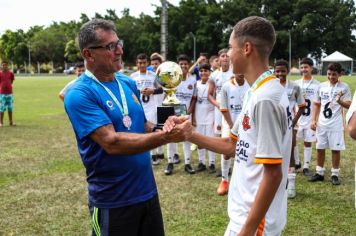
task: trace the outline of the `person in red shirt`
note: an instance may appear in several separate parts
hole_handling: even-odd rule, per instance
[[[0,73],[0,126],[3,126],[3,122],[4,114],[6,110],[8,111],[9,121],[10,126],[14,125],[12,114],[13,110],[13,100],[14,102],[12,85],[15,78],[13,72],[10,71],[8,67],[8,63],[4,60],[2,63],[2,70]]]

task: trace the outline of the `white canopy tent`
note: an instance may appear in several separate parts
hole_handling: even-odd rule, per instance
[[[353,59],[337,51],[335,51],[335,52],[323,58],[322,59],[322,71],[321,69],[322,74],[326,74],[328,64],[333,63],[331,62],[336,62],[340,63],[345,70],[346,74],[352,74],[353,72]]]

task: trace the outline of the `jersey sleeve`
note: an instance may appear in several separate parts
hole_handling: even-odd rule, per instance
[[[228,96],[227,91],[228,87],[228,83],[225,83],[222,88],[220,102],[220,111],[224,112],[227,111],[228,111]]]
[[[298,107],[304,107],[306,105],[302,92],[301,88],[298,86],[294,87],[296,88],[296,99]]]
[[[351,91],[348,85],[346,83],[345,86],[345,90],[343,95],[342,98],[341,96],[342,100],[347,101],[351,101]]]
[[[321,103],[321,99],[320,92],[321,86],[318,86],[315,94],[314,97],[313,101],[317,103]]]
[[[65,97],[64,102],[65,109],[72,124],[74,130],[78,137],[81,139],[89,135],[98,128],[108,124],[113,123],[104,111],[98,104],[92,92],[88,91],[84,88],[74,88],[68,91]]]
[[[263,100],[256,104],[253,112],[253,116],[255,121],[256,127],[257,136],[255,162],[259,164],[281,164],[283,156],[282,155],[283,135],[285,134],[287,127],[287,118],[284,111],[282,106],[273,102],[269,100]]]

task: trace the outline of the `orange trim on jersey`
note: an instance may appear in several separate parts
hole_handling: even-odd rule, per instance
[[[256,236],[262,236],[263,234],[265,223],[265,216],[261,221],[259,225],[258,226],[256,233]]]
[[[258,89],[260,87],[265,83],[271,80],[275,79],[277,78],[273,75],[271,75],[267,77],[266,78],[259,82],[254,90],[254,91]]]
[[[221,113],[222,112],[224,112],[228,111],[228,109],[222,108],[220,108]]]
[[[282,164],[282,158],[274,159],[276,158],[256,158],[255,161],[256,164]]]
[[[229,135],[230,138],[236,141],[238,140],[237,136],[234,135],[234,134],[230,132]]]

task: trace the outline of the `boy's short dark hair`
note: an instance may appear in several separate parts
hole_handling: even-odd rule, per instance
[[[82,62],[77,62],[74,67],[77,68],[79,68],[84,67],[84,63]]]
[[[228,49],[226,48],[222,48],[224,49],[219,50],[218,55],[221,56],[222,54],[226,54],[228,51]]]
[[[286,70],[289,70],[289,64],[286,60],[282,59],[278,60],[277,60],[274,65],[274,68],[278,66],[284,66],[288,69]]]
[[[340,75],[343,69],[340,63],[330,63],[327,68],[327,70],[334,71],[338,72]]]
[[[7,60],[3,60],[1,64],[9,64]]]
[[[251,16],[241,20],[234,26],[233,31],[233,38],[237,39],[237,43],[241,46],[248,41],[256,47],[257,51],[261,57],[269,57],[270,53],[271,53],[276,40],[276,34],[273,26],[270,21],[262,17],[256,16]]]
[[[163,60],[162,58],[163,57],[158,54],[159,53],[154,53],[150,56],[150,59],[151,61],[158,60],[161,64]]]
[[[211,68],[210,64],[206,63],[203,64],[199,66],[199,72],[201,69],[205,69],[210,71],[211,69]]]
[[[216,59],[217,58],[219,57],[216,55],[212,55],[209,59],[209,61],[210,63]]]
[[[306,58],[308,57],[304,58],[300,61],[300,65],[305,64],[309,65],[309,66],[313,67],[314,63],[312,59],[310,58]]]
[[[183,61],[187,61],[189,64],[190,60],[189,57],[185,54],[180,54],[179,56],[178,54],[177,61],[178,62]]]
[[[203,52],[198,55],[203,56],[207,58],[208,58],[208,53]]]
[[[137,55],[136,60],[147,60],[148,58],[148,57],[145,53],[141,53]]]

